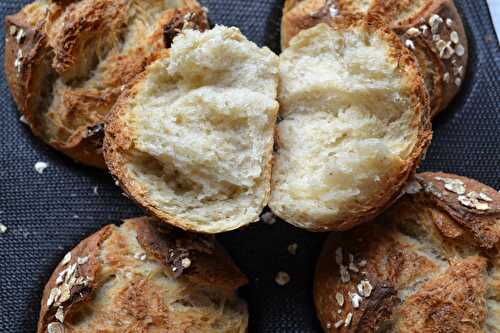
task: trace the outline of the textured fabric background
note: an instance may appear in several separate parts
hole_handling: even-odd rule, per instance
[[[116,223],[124,218],[137,216],[142,213],[124,197],[106,172],[94,170],[77,164],[36,140],[25,126],[18,121],[19,117],[6,86],[3,71],[0,86],[1,125],[0,138],[0,222],[9,227],[7,233],[0,236],[0,333],[34,332],[38,315],[39,301],[43,286],[55,266],[62,256],[83,238],[107,224]],[[468,30],[471,48],[470,64],[462,93],[443,114],[436,119],[434,140],[421,169],[452,172],[478,179],[498,189],[500,184],[500,54],[485,0],[457,1]],[[280,222],[273,225],[258,224],[243,230],[223,235],[219,237],[241,268],[251,278],[251,284],[241,292],[249,304],[251,319],[250,332],[268,333],[293,332],[320,332],[319,324],[315,318],[311,292],[314,264],[325,235],[307,233]],[[201,0],[210,10],[210,19],[216,23],[238,26],[249,39],[279,52],[279,24],[283,0]],[[29,1],[0,0],[0,12],[2,23],[5,15],[16,11]],[[282,288],[275,284],[274,276],[281,269],[291,274],[291,283]],[[37,161],[45,161],[50,165],[43,175],[36,173],[33,167]],[[287,245],[296,241],[299,245],[297,256],[287,254]],[[98,186],[98,196],[93,193],[94,186]],[[0,53],[3,64],[3,42]],[[2,29],[0,40],[4,38]]]

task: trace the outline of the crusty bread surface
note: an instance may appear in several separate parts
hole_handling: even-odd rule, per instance
[[[248,315],[246,303],[237,296],[236,290],[248,281],[212,237],[191,234],[169,227],[151,218],[138,218],[125,221],[120,227],[109,225],[83,241],[65,256],[52,275],[44,290],[37,333],[141,332],[216,333],[247,333]]]
[[[499,333],[500,320],[500,194],[495,190],[474,180],[454,175],[441,173],[422,173],[406,186],[406,194],[374,223],[358,227],[346,233],[334,233],[327,239],[317,265],[314,287],[314,295],[318,316],[325,332],[424,332]]]
[[[105,156],[109,168],[129,195],[152,214],[166,222],[188,230],[209,233],[228,231],[258,221],[260,212],[267,204],[270,191],[271,162],[278,105],[276,100],[278,79],[278,57],[266,48],[260,48],[246,39],[237,28],[217,27],[203,33],[188,29],[175,39],[170,54],[154,62],[132,88],[123,94],[112,113],[106,127]]]
[[[405,181],[414,171],[431,139],[428,97],[412,56],[403,46],[397,36],[376,17],[365,18],[352,16],[320,24],[299,33],[280,57],[280,85],[279,96],[281,120],[277,129],[277,145],[273,170],[270,206],[274,213],[286,221],[300,227],[315,231],[346,230],[377,215],[398,196]]]
[[[88,165],[105,168],[102,153],[103,125],[105,117],[126,85],[131,84],[135,77],[166,48],[177,31],[185,25],[206,29],[208,25],[206,14],[200,5],[194,0],[175,0],[171,1],[157,0],[100,0],[58,1],[38,0],[25,7],[17,14],[6,17],[5,71],[8,84],[23,120],[31,127],[33,133],[55,148],[76,160]]]
[[[426,86],[430,96],[432,115],[434,116],[444,109],[458,93],[465,77],[468,59],[468,41],[462,20],[457,10],[453,0],[314,0],[286,0],[283,12],[281,35],[283,49],[287,47],[291,38],[301,31],[333,17],[355,14],[376,14],[381,16],[398,34],[404,43],[415,55],[418,61],[419,70],[424,77]]]

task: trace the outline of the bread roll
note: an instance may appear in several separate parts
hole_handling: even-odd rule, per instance
[[[345,230],[374,217],[397,198],[406,180],[414,171],[431,139],[428,97],[414,59],[395,34],[375,17],[346,17],[315,26],[298,34],[280,57],[280,75],[281,79],[279,95],[281,120],[277,130],[277,146],[272,178],[272,195],[269,205],[274,213],[289,223],[312,231]]]
[[[170,54],[151,64],[135,85],[122,95],[106,125],[105,156],[109,169],[130,196],[153,215],[166,222],[184,229],[206,233],[216,233],[235,229],[259,220],[259,215],[268,202],[269,195],[274,129],[279,106],[276,100],[278,79],[278,57],[266,48],[260,48],[246,39],[237,28],[217,27],[203,33],[189,29],[175,39]]]
[[[315,302],[319,318],[325,332],[423,332],[492,333],[500,331],[500,194],[495,190],[474,180],[444,173],[423,173],[406,187],[407,194],[375,222],[355,229],[346,233],[333,233],[327,240],[317,265],[314,289]]]
[[[25,7],[17,14],[6,17],[5,71],[8,84],[18,108],[35,135],[72,158],[87,165],[105,167],[102,155],[103,124],[104,119],[124,87],[128,84],[168,45],[175,34],[172,29],[178,31],[184,24],[202,29],[208,26],[206,14],[195,0],[176,0],[172,1],[156,0],[141,1],[129,0],[100,0],[58,1],[38,0]]]
[[[237,296],[236,290],[248,281],[213,238],[190,234],[168,227],[151,218],[128,219],[121,227],[109,225],[83,241],[63,258],[45,287],[37,333],[142,332],[210,332],[247,333],[248,314],[245,302]]]
[[[468,41],[461,18],[452,0],[286,0],[284,10],[282,24],[282,48],[288,47],[289,40],[300,31],[311,27],[332,17],[358,13],[365,14],[369,13],[380,15],[398,34],[405,44],[417,57],[419,69],[424,77],[426,86],[430,96],[432,115],[434,116],[445,108],[459,91],[466,73],[468,56]]]

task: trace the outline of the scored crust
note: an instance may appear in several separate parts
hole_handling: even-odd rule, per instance
[[[138,78],[136,84],[124,92],[107,119],[104,144],[104,155],[110,171],[128,195],[149,213],[165,222],[186,230],[205,233],[216,233],[233,230],[259,220],[259,215],[269,200],[274,127],[279,107],[276,98],[278,79],[278,57],[266,48],[260,48],[246,39],[236,28],[217,26],[213,29],[202,33],[189,30],[178,36],[169,52],[148,67]],[[233,141],[244,139],[241,159],[238,150],[233,151]],[[258,169],[258,173],[248,170],[249,176],[242,180],[238,175],[249,168]],[[194,145],[205,148],[189,155]],[[205,195],[206,187],[218,193]],[[217,163],[212,163],[211,156],[217,155]],[[148,141],[148,137],[158,138],[155,142]],[[254,163],[248,168],[247,158]],[[226,142],[229,147],[228,153],[224,150]],[[198,127],[197,131],[191,131],[192,126]],[[210,142],[215,135],[217,143]],[[259,132],[258,137],[248,135]],[[182,139],[170,135],[180,134]],[[208,100],[217,102],[203,104]],[[233,128],[235,133],[227,136]],[[200,159],[209,159],[201,164]],[[200,118],[193,120],[193,114]],[[186,141],[193,142],[186,147]]]
[[[280,56],[282,69],[280,101],[282,122],[278,124],[277,145],[273,170],[270,206],[274,213],[284,220],[297,226],[312,231],[346,230],[371,219],[380,213],[400,196],[401,189],[408,178],[413,174],[428,146],[432,136],[430,125],[429,100],[422,79],[417,70],[414,58],[397,37],[377,15],[347,16],[331,19],[313,28],[301,32],[293,41],[293,45]],[[317,112],[313,110],[304,111],[307,105],[320,98],[316,92],[308,92],[307,87],[299,89],[297,95],[310,103],[301,101],[294,112],[288,110],[297,98],[287,91],[287,84],[283,76],[284,68],[297,68],[297,64],[288,65],[287,60],[299,58],[298,54],[303,50],[310,50],[315,44],[316,36],[322,33],[330,27],[341,34],[348,34],[358,28],[367,33],[364,37],[384,52],[385,61],[396,66],[394,73],[403,77],[403,94],[408,100],[408,109],[401,112],[412,116],[404,117],[409,132],[403,141],[410,142],[411,149],[400,160],[398,166],[394,171],[381,175],[371,187],[377,188],[369,198],[357,199],[350,203],[346,203],[347,208],[335,214],[324,213],[320,216],[311,211],[320,205],[331,208],[321,200],[316,200],[311,209],[299,207],[299,200],[287,200],[287,190],[283,185],[287,181],[279,179],[278,174],[288,174],[289,178],[300,178],[295,172],[288,172],[289,164],[279,161],[285,146],[289,144],[284,136],[285,131],[281,126],[288,118],[293,119],[297,115]],[[334,132],[330,141],[342,143],[346,140],[345,136],[337,140]],[[310,162],[307,158],[302,157],[302,166]],[[298,73],[304,73],[307,69],[299,66]],[[315,87],[325,87],[325,84],[311,83]],[[292,102],[285,100],[285,92],[293,97],[288,97]],[[307,60],[298,61],[304,66],[308,66]],[[318,151],[325,152],[327,147],[321,147]],[[356,148],[352,149],[348,148],[349,153],[356,152]],[[312,59],[314,56],[309,55],[303,59]],[[334,100],[331,95],[324,101]],[[323,71],[334,71],[323,67]],[[376,43],[370,39],[379,38]],[[315,55],[317,59],[322,59],[320,55]],[[326,114],[336,110],[327,110]],[[296,124],[301,128],[306,125]],[[291,81],[290,86],[297,84]],[[378,76],[375,81],[382,80]],[[333,87],[341,83],[335,82]],[[347,109],[352,108],[349,103]],[[382,127],[387,125],[382,122]],[[319,49],[324,50],[322,45]],[[307,187],[313,189],[312,185]],[[412,136],[413,131],[416,135]]]
[[[248,315],[245,302],[237,296],[236,291],[248,281],[213,237],[190,234],[164,225],[152,218],[143,217],[124,221],[122,226],[109,225],[83,241],[68,254],[54,271],[44,290],[37,333],[53,333],[64,327],[66,333],[107,331],[134,332],[158,331],[181,332],[212,332],[243,333],[247,331]]]
[[[327,239],[317,264],[314,288],[315,304],[324,332],[496,332],[500,323],[500,204],[500,194],[495,190],[474,180],[446,173],[423,173],[416,176],[406,187],[406,194],[400,200],[375,222],[355,229],[346,234],[334,233]],[[345,323],[349,315],[350,323]]]
[[[17,106],[33,133],[55,148],[83,164],[103,168],[105,164],[102,155],[103,123],[106,115],[120,94],[124,86],[130,84],[138,73],[142,72],[147,65],[154,60],[169,41],[165,40],[168,35],[166,29],[181,18],[189,25],[204,29],[208,27],[206,13],[195,0],[179,0],[165,4],[156,0],[148,4],[133,0],[123,0],[43,1],[39,0],[25,7],[17,14],[5,18],[6,37],[4,66],[8,84]]]
[[[424,77],[430,98],[433,117],[449,105],[460,89],[466,72],[468,59],[468,41],[462,20],[457,10],[453,0],[388,0],[286,0],[283,12],[281,35],[283,49],[288,47],[289,41],[300,31],[309,28],[334,16],[349,15],[355,13],[370,14],[377,14],[383,17],[398,34],[408,48],[414,52],[419,64],[419,69]]]

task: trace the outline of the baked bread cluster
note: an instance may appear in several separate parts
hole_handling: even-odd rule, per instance
[[[318,315],[325,332],[498,332],[500,325],[500,194],[495,190],[474,180],[454,175],[441,173],[422,173],[406,186],[406,195],[374,222],[345,233],[333,233],[326,242],[317,265],[314,287],[314,297]]]
[[[286,0],[282,25],[282,52],[280,56],[249,41],[237,28],[218,26],[208,30],[207,10],[194,0],[37,0],[6,20],[5,68],[7,80],[23,119],[37,136],[77,161],[96,167],[107,166],[127,195],[153,216],[127,220],[120,226],[109,225],[86,239],[64,257],[48,281],[43,294],[37,333],[120,332],[212,332],[245,333],[248,329],[247,305],[236,293],[248,281],[213,237],[186,231],[212,234],[233,230],[257,221],[265,206],[288,223],[312,231],[351,231],[330,234],[318,261],[314,286],[314,298],[318,316],[325,332],[497,332],[500,323],[500,195],[496,190],[471,179],[442,173],[414,173],[432,138],[430,119],[448,105],[461,86],[467,63],[467,40],[461,19],[452,0]]]
[[[44,291],[37,333],[142,332],[207,332],[247,333],[248,315],[246,303],[236,295],[236,290],[248,281],[217,242],[212,237],[189,234],[167,226],[151,218],[138,218],[125,221],[120,227],[109,225],[83,241],[65,256],[52,275]]]
[[[188,29],[174,40],[170,53],[151,64],[131,89],[124,92],[107,121],[105,142],[105,156],[109,169],[129,195],[154,216],[184,229],[208,233],[214,233],[232,230],[256,221],[269,199],[274,129],[279,106],[276,100],[278,80],[278,57],[267,48],[260,48],[248,40],[235,28],[217,27],[204,33]]]
[[[194,0],[159,1],[155,0],[142,1],[130,0],[91,0],[69,1],[38,0],[23,8],[20,12],[6,18],[5,71],[9,87],[19,110],[23,115],[22,120],[29,125],[35,135],[72,158],[87,165],[105,168],[102,153],[103,125],[105,118],[124,88],[128,84],[171,43],[174,36],[184,26],[206,29],[208,25],[205,10]]]
[[[445,108],[459,91],[466,73],[468,56],[468,42],[462,20],[456,8],[453,0],[286,0],[284,5],[281,36],[283,49],[288,47],[291,39],[301,31],[332,18],[356,13],[378,15],[399,35],[407,48],[413,52],[418,61],[419,69],[425,79],[425,83],[430,96],[433,117]]]
[[[272,193],[269,205],[274,213],[286,221],[300,227],[317,231],[349,229],[377,215],[397,198],[406,180],[414,171],[431,139],[428,96],[414,59],[395,34],[376,16],[358,17],[352,16],[319,24],[298,34],[280,56],[280,121],[277,126],[277,142],[272,178]]]

